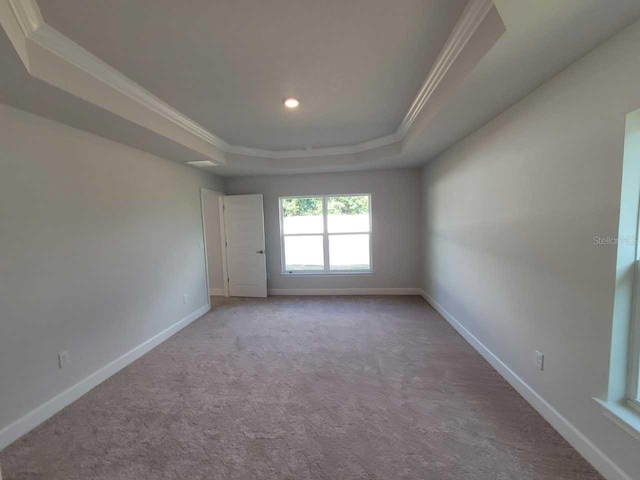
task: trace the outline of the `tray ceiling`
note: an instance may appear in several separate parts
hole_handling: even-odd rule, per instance
[[[302,149],[255,149],[231,143],[218,132],[180,106],[171,103],[148,85],[135,81],[47,23],[54,14],[63,14],[82,27],[85,16],[84,2],[74,2],[78,10],[70,12],[71,0],[23,0],[0,0],[0,59],[5,74],[0,76],[0,101],[163,157],[178,161],[213,160],[220,166],[207,168],[224,175],[270,174],[341,171],[421,165],[475,130],[638,17],[640,5],[636,0],[588,0],[565,0],[560,3],[537,0],[518,2],[505,0],[468,0],[419,88],[395,132],[364,143]],[[185,12],[184,6],[203,5],[199,0],[168,3],[163,15],[173,23],[173,17]],[[142,16],[137,16],[129,28],[138,34],[130,40],[143,45],[147,42],[144,28],[139,29]],[[190,51],[180,55],[177,51],[156,61],[170,65],[174,56],[182,56],[181,62],[189,63]],[[100,3],[118,8],[130,2],[113,1]],[[243,0],[249,16],[252,3],[268,3]],[[206,3],[228,6],[232,3],[219,0]],[[201,103],[208,109],[209,99],[203,98]],[[294,93],[300,96],[306,109],[306,100],[302,94]],[[233,63],[242,63],[242,58],[233,58]],[[342,97],[335,100],[341,102],[350,100]],[[275,102],[281,108],[279,94]],[[380,63],[387,59],[380,53]],[[383,72],[387,77],[397,72]],[[360,88],[368,89],[366,81]]]
[[[396,131],[465,7],[467,0],[404,0],[397,2],[382,0],[319,1],[315,0],[194,0],[179,2],[172,0],[112,0],[100,2],[81,0],[39,1],[39,6],[45,22],[228,143],[258,149],[283,150],[354,145],[391,134]],[[292,95],[303,102],[297,111],[288,111],[282,108],[281,98]]]
[[[229,135],[242,136],[256,132],[273,142],[277,131],[299,142],[297,146],[270,149],[232,143],[209,130],[130,77],[46,22],[36,0],[0,0],[0,22],[24,65],[31,75],[181,145],[219,165],[227,164],[227,153],[234,158],[286,159],[330,157],[348,164],[402,151],[404,138],[425,108],[432,111],[443,99],[443,91],[451,94],[451,86],[461,81],[461,72],[468,73],[504,32],[504,26],[491,0],[468,0],[462,5],[457,1],[407,0],[408,5],[430,6],[430,13],[443,12],[427,36],[432,42],[418,45],[433,60],[421,69],[413,67],[411,76],[417,85],[418,73],[429,72],[414,96],[405,89],[407,103],[396,99],[392,108],[389,98],[369,85],[393,86],[403,83],[399,72],[385,73],[382,83],[375,66],[402,57],[405,64],[412,60],[396,51],[386,51],[382,43],[374,41],[382,30],[403,37],[416,28],[406,29],[406,23],[417,11],[397,8],[398,15],[372,0],[366,4],[351,0],[361,10],[341,9],[341,4],[321,3],[332,8],[299,10],[297,3],[285,0],[277,12],[285,25],[298,25],[309,12],[316,13],[326,35],[317,37],[306,33],[318,28],[315,22],[302,34],[295,35],[283,28],[268,27],[269,34],[256,35],[252,27],[238,37],[234,29],[224,28],[238,16],[241,25],[249,23],[246,10],[229,9],[229,3],[217,2],[219,15],[226,12],[225,22],[197,27],[199,18],[218,19],[207,10],[213,3],[198,3],[200,9],[172,13],[177,4],[168,2],[165,9],[138,9],[122,12],[128,6],[141,7],[144,1],[109,3],[110,11],[102,11],[98,23],[87,21],[88,11],[105,3],[76,3],[72,0],[59,0],[53,14],[59,23],[70,16],[80,19],[57,28],[76,31],[67,33],[97,49],[104,48],[102,55],[111,58],[111,63],[128,62],[129,68],[146,65],[138,74],[154,72],[148,81],[166,87],[165,97],[179,94],[210,114],[226,113],[219,120]],[[247,106],[241,101],[253,94],[257,106],[265,105],[265,92],[283,70],[294,77],[297,69],[314,72],[313,60],[317,63],[320,79],[308,79],[314,87],[307,98],[316,99],[316,106],[332,101],[337,106],[345,104],[350,108],[341,111],[357,123],[345,125],[339,115],[319,115],[320,124],[330,126],[333,140],[351,138],[348,144],[323,144],[326,127],[305,125],[304,119],[313,117],[313,101],[302,101],[306,106],[291,113],[277,101],[279,116],[269,109]],[[276,51],[296,67],[283,68],[274,58],[264,66],[255,85],[245,83],[253,76],[247,70],[243,76],[234,75],[233,65],[261,65],[266,53]],[[241,107],[225,101],[226,92],[211,93],[221,82],[214,81],[198,93],[196,86],[207,82],[206,74],[217,73],[227,86],[244,85],[246,94],[240,94]],[[243,5],[254,11],[248,18],[261,25],[271,10],[259,10],[264,3],[246,0]],[[180,32],[169,35],[169,29],[148,27],[149,17],[161,10],[157,25],[172,20]],[[369,127],[387,123],[389,133],[357,143]],[[295,50],[283,49],[284,44],[297,45],[319,52],[317,56],[305,53],[302,62],[296,62]],[[191,52],[202,45],[223,55],[208,60]],[[338,57],[347,59],[345,68],[356,77],[355,82],[330,63]],[[353,20],[357,16],[368,20],[364,28],[357,23],[346,33],[343,17]],[[233,47],[248,35],[252,49],[233,53]],[[123,21],[101,32],[99,27],[116,15]],[[242,127],[227,129],[234,119],[230,112],[238,112]],[[133,57],[132,50],[150,43],[154,48]],[[179,42],[202,30],[208,32],[184,45]],[[217,45],[208,33],[218,29],[224,31]],[[179,71],[191,85],[167,77]],[[331,81],[337,79],[356,88],[336,88]],[[399,18],[401,27],[387,28],[395,17]],[[176,61],[186,57],[190,60],[184,69]],[[446,38],[445,19],[452,26]],[[363,12],[375,11],[380,10],[369,19]],[[404,106],[410,106],[403,116],[398,105]],[[374,62],[373,51],[384,52]],[[213,69],[208,64],[230,62]],[[284,96],[293,95],[296,90],[289,87]],[[342,25],[337,31],[331,31],[335,23]],[[161,52],[161,58],[146,60]],[[258,46],[265,44],[269,48],[261,51]],[[199,76],[198,67],[207,66]],[[334,42],[341,37],[341,48]],[[359,49],[346,47],[358,43]],[[401,121],[394,130],[393,121]],[[405,41],[393,45],[410,45]],[[164,71],[153,70],[163,65]],[[325,45],[334,46],[325,52]]]

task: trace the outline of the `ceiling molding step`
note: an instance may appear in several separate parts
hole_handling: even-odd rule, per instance
[[[395,143],[399,142],[403,139],[396,131],[395,133],[358,144],[352,145],[333,147],[325,147],[313,149],[302,149],[282,150],[276,151],[237,146],[230,146],[227,152],[242,156],[259,157],[273,159],[284,159],[305,158],[346,155],[352,155],[386,146]]]
[[[29,37],[45,24],[36,1],[34,0],[8,0],[8,1],[21,28],[25,37]]]
[[[151,93],[128,78],[95,56],[45,23],[29,37],[32,41],[62,58],[73,66],[95,77],[121,93],[205,141],[217,147],[222,148],[228,147],[228,144],[170,106]],[[15,2],[21,0],[10,0]]]
[[[25,51],[19,52],[25,66],[31,75],[138,124],[190,149],[206,156],[218,164],[226,164],[224,150],[228,148],[228,144],[104,62],[76,43],[45,23],[35,0],[0,0],[9,4],[23,35],[24,39],[11,38],[12,32],[7,31],[15,47],[26,42],[26,59]],[[95,92],[101,92],[102,96],[86,94],[92,90],[91,81],[95,87]],[[63,76],[83,83],[60,82]],[[124,101],[114,101],[114,95],[124,96]],[[3,26],[12,20],[4,18],[2,22]],[[107,93],[105,86],[113,91]],[[0,13],[6,14],[5,9],[1,9]],[[81,72],[87,75],[77,75]]]
[[[16,51],[22,62],[29,72],[30,64],[27,49],[27,38],[23,31],[31,31],[34,27],[24,15],[20,15],[21,10],[16,12],[11,3],[7,0],[0,0],[0,24],[5,31],[11,43]],[[29,17],[41,18],[38,11],[38,15],[30,15]]]
[[[443,79],[448,71],[474,34],[494,5],[493,0],[469,0],[469,1],[447,40],[436,61],[432,67],[419,92],[398,129],[399,134],[403,139],[437,87]]]
[[[233,145],[226,142],[163,101],[46,23],[41,14],[36,0],[0,0],[4,4],[0,10],[0,20],[30,74],[42,80],[144,127],[188,148],[204,155],[219,164],[226,164],[225,153],[243,157],[256,157],[275,160],[287,160],[320,157],[349,157],[371,151],[375,152],[397,144],[392,150],[403,150],[402,141],[438,86],[442,83],[447,73],[494,5],[493,0],[469,0],[410,108],[397,130],[391,134],[354,145],[286,150],[270,150]]]

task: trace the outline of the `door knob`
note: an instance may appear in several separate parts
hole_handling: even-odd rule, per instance
[[[260,250],[255,253],[261,254],[264,254],[264,250]]]

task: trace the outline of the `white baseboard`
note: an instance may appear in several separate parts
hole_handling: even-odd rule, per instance
[[[268,295],[276,296],[280,295],[291,296],[305,296],[309,295],[320,296],[326,295],[330,296],[345,295],[421,295],[423,291],[419,288],[333,288],[329,289],[321,288],[316,288],[312,289],[268,289]]]
[[[7,426],[0,430],[0,451],[7,446],[101,383],[148,352],[161,343],[209,311],[211,306],[205,305],[173,325],[144,342],[123,355],[104,366],[90,375]]]
[[[586,459],[608,480],[634,480],[626,473],[571,423],[502,361],[477,338],[426,292],[422,291],[423,298],[450,323],[452,327],[458,331],[527,401]]]
[[[225,296],[225,292],[224,288],[211,288],[209,291],[210,296]]]

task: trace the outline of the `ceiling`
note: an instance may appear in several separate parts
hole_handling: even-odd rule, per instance
[[[192,120],[224,140],[226,165],[210,170],[224,175],[317,172],[419,165],[451,146],[640,16],[640,2],[632,0],[495,1],[496,16],[490,14],[458,56],[465,69],[452,65],[407,135],[375,146],[368,155],[330,149],[394,135],[450,38],[467,2],[446,0],[355,0],[347,2],[294,0],[189,1],[151,0],[92,2],[77,0],[40,0],[39,5],[44,21]],[[43,73],[29,72],[4,32],[0,37],[0,101],[180,162],[201,160],[210,156],[206,148],[193,148],[177,134],[144,122],[92,104],[90,95],[83,100],[36,78]],[[285,111],[280,102],[287,95],[299,96],[303,104],[297,112]],[[229,144],[277,152],[272,156],[231,149]],[[277,155],[309,145],[314,148],[306,155]],[[320,154],[324,146],[330,154]]]
[[[174,0],[112,0],[100,2],[81,0],[39,1],[43,18],[47,23],[227,142],[253,148],[280,150],[357,144],[393,133],[398,127],[466,4],[466,0],[360,0],[338,1],[299,0],[194,0],[178,2]],[[288,96],[299,97],[302,103],[297,111],[282,109],[282,99]]]

